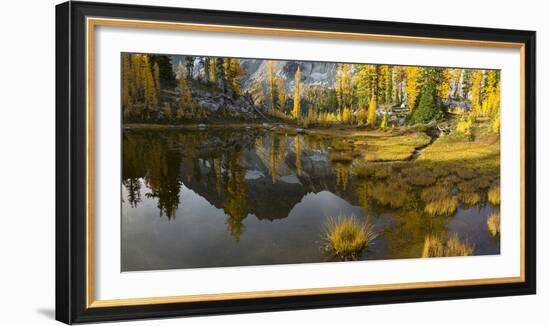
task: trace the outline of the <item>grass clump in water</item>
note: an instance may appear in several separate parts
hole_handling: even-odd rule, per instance
[[[353,167],[353,172],[359,177],[372,177],[376,178],[383,179],[387,178],[391,173],[391,165],[381,164],[359,164]]]
[[[373,229],[373,224],[368,221],[366,222],[359,221],[354,215],[350,216],[341,216],[329,218],[326,224],[326,233],[325,237],[328,243],[327,248],[336,256],[343,260],[351,260],[356,259],[365,248],[377,237],[377,233]]]
[[[424,173],[413,175],[411,175],[407,177],[407,182],[412,185],[417,186],[428,186],[434,184],[436,181],[436,177],[430,172],[426,172]]]
[[[488,217],[487,222],[487,226],[490,233],[493,237],[495,237],[500,234],[500,220],[501,220],[500,216],[500,212],[494,212]]]
[[[424,246],[422,256],[422,258],[437,257],[471,256],[474,252],[474,246],[467,241],[461,241],[457,234],[454,234],[445,241],[444,241],[441,236],[433,235],[429,235],[425,237]]]
[[[487,196],[488,194],[488,200],[491,204],[496,205],[500,205],[500,186],[496,186],[489,189]]]
[[[427,203],[424,209],[425,212],[432,216],[448,216],[453,214],[456,210],[458,206],[458,200],[454,197],[445,197],[443,198],[439,198],[431,201]]]
[[[481,200],[482,199],[481,195],[477,192],[465,192],[459,194],[459,198],[460,200],[464,205],[471,206],[478,204]]]
[[[422,190],[421,194],[421,198],[424,202],[428,203],[434,201],[442,199],[449,197],[449,193],[447,189],[444,187],[440,185],[436,185],[436,186],[429,187]]]
[[[489,188],[491,185],[492,179],[489,177],[485,176],[481,176],[481,177],[466,181],[462,181],[457,184],[458,189],[463,192],[474,192]]]

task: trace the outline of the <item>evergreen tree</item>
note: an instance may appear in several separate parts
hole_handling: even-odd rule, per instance
[[[462,98],[465,100],[469,99],[470,95],[471,85],[472,87],[472,81],[473,71],[469,69],[464,69],[462,75]]]
[[[226,92],[227,88],[226,78],[225,76],[224,59],[222,58],[216,58],[216,69],[215,67],[216,74],[216,78],[218,86],[222,91],[222,92]]]
[[[437,94],[438,96],[443,102],[449,99],[451,91],[451,89],[452,69],[448,68],[440,68],[436,70],[436,71],[439,76],[438,77],[437,90]]]
[[[124,116],[128,116],[132,105],[132,100],[130,86],[131,81],[130,80],[131,71],[130,62],[130,55],[125,53],[122,56],[122,104],[123,112]]]
[[[157,98],[161,99],[160,98],[161,93],[160,76],[160,69],[158,63],[154,63],[153,68],[153,78],[155,86]]]
[[[234,96],[240,96],[242,92],[241,91],[240,80],[244,72],[241,67],[239,59],[227,58],[224,63],[225,75],[227,89],[231,91]]]
[[[277,101],[279,105],[279,109],[281,112],[285,112],[286,96],[284,85],[284,82],[282,78],[276,78],[277,91],[278,99]]]
[[[142,66],[142,70],[143,68],[142,74],[144,81],[144,90],[145,108],[149,117],[152,112],[158,110],[158,95],[157,91],[155,87],[155,82],[153,76],[152,68],[149,60],[149,56],[143,54],[142,59],[143,61]]]
[[[270,109],[274,112],[280,109],[279,99],[278,88],[274,74],[274,65],[273,61],[269,60],[266,65],[267,71],[267,79],[268,85],[267,89],[268,89]]]
[[[437,95],[437,70],[434,68],[428,68],[426,71],[426,80],[423,85],[419,101],[417,106],[410,117],[410,123],[427,123],[433,120],[441,118],[443,115],[443,113],[438,107],[436,99]]]
[[[186,56],[185,59],[186,65],[186,69],[187,79],[189,80],[193,79],[194,61],[195,58],[192,56]]]
[[[200,61],[201,66],[202,70],[202,74],[204,82],[207,84],[210,82],[209,74],[210,66],[210,61],[208,57],[202,57]]]
[[[174,87],[177,85],[176,76],[175,77],[171,56],[163,55],[150,55],[150,60],[153,67],[156,63],[159,68],[159,78],[160,82],[163,87]]]
[[[194,113],[194,106],[191,93],[188,86],[187,80],[185,74],[184,68],[181,61],[178,66],[178,82],[179,92],[178,105],[176,111],[176,119],[180,120]]]
[[[295,82],[294,101],[292,114],[295,119],[299,119],[301,115],[300,106],[301,81],[301,73],[299,65],[298,67],[295,74]]]

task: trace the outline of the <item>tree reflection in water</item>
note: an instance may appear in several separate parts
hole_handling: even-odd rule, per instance
[[[309,194],[329,193],[340,199],[331,204],[336,211],[357,207],[362,211],[361,218],[371,217],[380,235],[377,249],[358,258],[360,259],[410,258],[421,257],[425,239],[433,234],[443,238],[450,236],[450,222],[462,214],[467,214],[472,220],[485,222],[489,214],[499,209],[488,202],[487,191],[499,184],[498,178],[485,175],[475,178],[452,171],[428,171],[417,168],[413,163],[379,163],[365,164],[353,143],[343,139],[252,129],[242,130],[222,129],[203,131],[164,130],[160,131],[126,131],[123,135],[123,185],[128,206],[122,215],[129,217],[148,202],[155,203],[161,217],[166,216],[170,221],[191,216],[200,217],[204,212],[187,210],[181,206],[182,186],[206,200],[212,207],[224,211],[227,231],[235,243],[242,243],[247,232],[260,232],[256,223],[248,220],[279,221],[273,228],[284,228],[288,216],[299,214],[309,232],[295,228],[297,221],[292,222],[293,229],[285,229],[283,238],[262,228],[262,233],[255,234],[275,243],[283,241],[309,244],[312,253],[318,246],[321,228],[328,215],[313,216],[307,211],[297,211],[300,205]],[[465,233],[458,236],[477,242],[476,252],[499,253],[499,239],[490,237],[486,228],[476,233]],[[450,198],[460,205],[443,213],[431,214],[427,207],[435,207]],[[319,261],[327,258],[300,255],[296,249],[295,257],[288,253],[290,262]],[[249,230],[248,224],[256,226]],[[213,219],[210,223],[221,223]]]

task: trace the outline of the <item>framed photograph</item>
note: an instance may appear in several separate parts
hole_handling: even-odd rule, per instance
[[[56,7],[56,319],[66,323],[266,311],[530,294],[535,294],[535,31],[526,31],[188,9],[70,1]]]

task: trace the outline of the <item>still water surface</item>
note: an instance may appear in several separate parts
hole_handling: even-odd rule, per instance
[[[495,209],[485,201],[470,207],[462,205],[449,217],[426,216],[419,195],[422,187],[408,186],[389,187],[391,182],[401,182],[398,177],[358,177],[353,168],[364,162],[338,160],[330,140],[308,135],[291,135],[263,130],[242,128],[233,130],[177,131],[124,131],[123,138],[122,222],[122,271],[321,262],[339,260],[326,252],[324,236],[327,218],[339,215],[352,215],[373,221],[379,237],[358,259],[420,258],[426,234],[455,233],[475,245],[475,255],[499,254],[500,241],[488,234],[486,219]],[[387,196],[403,197],[402,205],[388,205]]]

